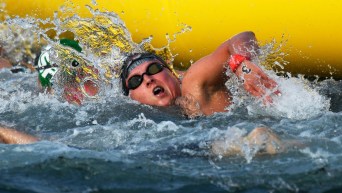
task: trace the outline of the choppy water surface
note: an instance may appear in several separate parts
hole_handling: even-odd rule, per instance
[[[108,88],[98,99],[86,101],[85,105],[77,106],[69,104],[56,95],[50,95],[39,92],[36,73],[12,73],[8,70],[0,70],[0,124],[12,127],[39,137],[42,141],[34,144],[26,145],[0,145],[0,192],[197,192],[323,192],[327,191],[338,192],[342,190],[342,146],[342,105],[341,101],[342,81],[328,80],[317,82],[309,82],[301,78],[285,78],[277,77],[271,73],[280,85],[282,96],[276,99],[272,106],[266,107],[260,105],[260,101],[251,100],[243,93],[235,92],[235,104],[228,113],[219,113],[212,116],[189,119],[183,116],[177,108],[157,108],[139,104],[121,95],[116,79],[111,81],[112,88]],[[282,139],[300,140],[304,144],[301,148],[291,147],[286,152],[273,156],[257,156],[247,151],[244,156],[222,157],[212,155],[210,145],[212,141],[218,139],[233,140],[235,136],[241,135],[260,125],[271,127]],[[233,79],[226,86],[239,91]],[[94,55],[82,55],[90,61],[95,61]],[[105,61],[114,55],[111,51],[112,55],[99,58]],[[85,53],[94,53],[93,49]]]
[[[5,192],[152,192],[224,192],[229,191],[262,192],[274,190],[279,191],[298,191],[321,192],[341,187],[342,168],[340,164],[342,159],[341,136],[342,123],[341,104],[342,82],[330,80],[321,82],[314,87],[324,96],[331,98],[331,109],[317,112],[314,108],[322,104],[306,104],[307,98],[297,96],[303,105],[292,112],[303,110],[300,114],[306,118],[300,119],[283,117],[278,114],[271,115],[267,112],[254,113],[249,110],[252,106],[237,108],[228,113],[223,113],[191,120],[182,116],[177,109],[162,109],[141,105],[123,97],[114,90],[111,95],[95,102],[90,102],[80,107],[68,104],[53,96],[39,93],[36,88],[36,74],[14,74],[4,69],[0,74],[1,80],[0,91],[0,123],[39,136],[43,141],[30,145],[0,145],[0,191]],[[305,143],[305,148],[290,148],[287,152],[272,156],[257,156],[251,155],[223,158],[211,155],[210,142],[225,136],[229,140],[232,136],[251,129],[261,124],[272,128],[283,138],[299,139]],[[291,100],[286,104],[291,107]]]

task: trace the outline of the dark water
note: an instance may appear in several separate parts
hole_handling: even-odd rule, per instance
[[[120,95],[118,89],[109,90],[105,96],[79,107],[66,103],[57,97],[39,93],[35,82],[37,74],[21,73],[13,74],[4,69],[0,73],[0,123],[37,136],[44,141],[28,145],[0,145],[0,192],[182,192],[342,192],[342,117],[341,106],[342,81],[328,80],[310,84],[301,79],[285,80],[278,79],[283,90],[283,95],[272,107],[266,108],[252,102],[242,101],[240,107],[235,107],[228,113],[220,113],[212,116],[193,119],[187,119],[179,113],[178,109],[166,109],[140,105]],[[257,156],[247,153],[243,156],[223,157],[212,155],[210,145],[213,140],[224,138],[231,141],[232,136],[247,132],[260,125],[271,127],[284,139],[296,139],[306,144],[300,148],[291,147],[286,152],[271,156]]]

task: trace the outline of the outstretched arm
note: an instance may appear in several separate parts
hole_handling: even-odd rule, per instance
[[[218,47],[215,51],[192,64],[184,76],[182,82],[182,95],[188,97],[192,98],[199,104],[200,110],[203,114],[209,115],[215,112],[223,112],[227,106],[231,104],[230,95],[229,91],[225,85],[228,78],[226,75],[227,67],[227,62],[229,61],[231,54],[239,53],[248,55],[251,53],[250,49],[257,49],[257,46],[253,32],[243,32],[226,41]]]
[[[27,144],[35,142],[39,140],[35,137],[21,132],[20,132],[16,130],[2,127],[0,127],[0,143],[11,144]]]
[[[242,61],[242,64],[238,65],[234,72],[243,82],[244,88],[253,96],[263,99],[265,103],[271,103],[272,101],[271,94],[281,94],[277,89],[277,83],[273,80],[258,66],[250,61],[258,54],[259,48],[255,36],[253,32],[243,32],[234,36],[222,44],[212,53],[204,57],[192,64],[184,76],[182,82],[182,95],[186,97],[189,93],[193,99],[198,102],[201,111],[207,115],[217,112],[225,111],[225,107],[231,104],[229,91],[225,85],[228,78],[225,73],[228,67],[227,61],[230,61],[231,57],[237,54],[244,56],[246,59]]]

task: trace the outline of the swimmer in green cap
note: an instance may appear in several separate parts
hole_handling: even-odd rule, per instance
[[[59,43],[63,46],[56,49],[58,53],[66,57],[62,57],[59,65],[52,63],[50,57],[51,53],[50,51],[51,47],[46,47],[39,57],[37,63],[39,76],[39,80],[40,84],[45,91],[51,92],[54,78],[58,73],[58,80],[59,86],[62,90],[62,94],[64,99],[70,103],[81,105],[86,97],[93,98],[99,93],[99,87],[97,83],[98,73],[97,69],[95,68],[84,59],[76,54],[82,52],[82,49],[76,41],[68,39],[61,39]],[[66,49],[71,47],[72,51]],[[74,50],[78,53],[73,53]]]
[[[37,65],[38,67],[39,79],[40,83],[43,88],[48,88],[52,86],[51,79],[52,81],[53,76],[57,73],[58,69],[58,65],[54,64],[51,64],[50,58],[49,51],[52,48],[49,46],[44,49],[40,55],[38,59]],[[81,53],[82,49],[77,42],[69,39],[61,39],[59,44],[72,48],[77,51]]]
[[[56,52],[51,52],[51,46],[48,46],[42,49],[41,53],[36,61],[36,68],[32,65],[28,67],[33,71],[38,70],[38,78],[39,84],[43,91],[50,93],[52,93],[52,87],[55,77],[59,76],[59,86],[61,89],[63,98],[70,103],[81,105],[85,98],[94,98],[99,92],[99,87],[96,79],[98,72],[94,67],[76,54],[82,52],[82,49],[76,41],[69,39],[60,39],[58,48],[54,50]],[[9,68],[14,73],[27,71],[23,65],[14,67],[9,60],[3,57],[0,57],[0,69],[5,68]],[[68,54],[64,54],[65,57],[61,57],[60,64],[53,63],[51,58],[55,56],[50,54],[63,53],[63,51]],[[2,56],[2,50],[0,46],[0,56]],[[65,80],[64,82],[60,80]]]

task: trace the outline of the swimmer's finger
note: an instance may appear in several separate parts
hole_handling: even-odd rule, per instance
[[[270,79],[265,81],[264,82],[264,86],[267,88],[272,90],[273,89],[277,87],[278,85],[276,82]]]
[[[277,91],[274,92],[272,93],[278,96],[281,96],[282,95],[280,91],[279,90],[275,90]]]
[[[251,85],[245,85],[245,89],[253,96],[258,98],[261,99],[263,104],[265,105],[272,104],[273,102],[273,100],[271,96],[266,94],[266,89],[263,85],[259,84],[255,84]]]
[[[273,104],[273,100],[271,96],[269,95],[263,97],[263,101],[264,105],[271,104]]]
[[[246,91],[247,91],[252,95],[256,97],[260,97],[260,95],[258,91],[256,90],[255,90],[254,86],[253,86],[249,84],[245,84],[244,87]]]
[[[260,98],[266,95],[267,92],[269,88],[266,88],[268,87],[264,84],[268,84],[262,78],[262,74],[250,74],[244,76],[245,85],[245,89],[251,94],[256,97]],[[272,90],[274,89],[272,88],[271,88]],[[268,86],[270,86],[269,84]]]
[[[274,95],[279,96],[281,96],[281,92],[278,88],[278,86],[277,82],[276,82],[272,79],[269,78],[268,80],[264,82],[264,86],[271,91]]]
[[[258,84],[254,84],[255,88],[255,90],[257,90],[260,94],[260,96],[262,96],[266,94],[266,91],[267,87],[265,87],[264,82],[261,81],[263,80],[260,80],[256,83]]]
[[[251,94],[256,97],[262,100],[262,103],[265,105],[272,104],[273,102],[273,100],[271,96],[266,94],[265,90],[261,88],[256,88],[256,86],[252,93]]]
[[[264,82],[264,86],[268,89],[274,94],[278,96],[282,95],[281,94],[280,90],[278,89],[278,85],[274,80],[270,79],[269,80]]]
[[[274,87],[269,87],[265,86],[265,91],[268,91],[263,93],[265,94],[263,95],[269,95],[269,97],[273,98],[270,96],[275,95],[279,97],[283,94],[281,92],[277,87],[279,86],[277,85]],[[273,102],[273,99],[272,100]]]
[[[264,105],[271,104],[273,103],[273,99],[268,89],[263,86],[265,85],[259,85],[255,87],[255,91],[254,96],[258,96],[257,97],[262,99]],[[280,91],[274,91],[277,93],[279,92],[280,94]]]
[[[266,75],[262,76],[262,79],[265,87],[269,89],[273,89],[277,87],[278,85],[274,80]]]
[[[257,96],[256,97],[260,98],[266,94],[264,93],[266,93],[264,88],[260,83],[258,84],[253,84],[253,86],[251,86],[253,89],[253,96]]]

